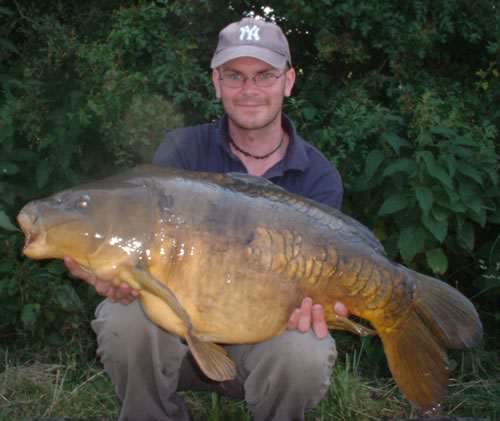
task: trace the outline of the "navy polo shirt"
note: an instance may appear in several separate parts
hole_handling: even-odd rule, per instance
[[[276,184],[293,193],[301,195],[327,205],[340,209],[342,203],[343,189],[341,177],[336,169],[323,155],[320,151],[299,136],[289,118],[283,114],[283,127],[287,131],[290,140],[285,157],[268,170],[263,176]],[[232,153],[228,141],[228,118],[226,114],[220,119],[210,123],[176,129],[167,133],[165,138],[156,150],[153,160],[153,164],[178,168],[195,171],[218,172],[234,172],[247,173],[246,168],[237,156]]]

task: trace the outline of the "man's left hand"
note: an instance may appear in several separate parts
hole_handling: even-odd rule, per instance
[[[313,304],[312,299],[308,297],[305,297],[302,302],[300,307],[294,310],[288,322],[288,330],[297,330],[304,333],[308,331],[312,328],[317,337],[321,339],[326,337],[328,334],[328,327],[325,318],[323,306],[319,304]],[[334,306],[334,311],[339,315],[345,317],[349,315],[347,308],[344,304],[337,302]]]

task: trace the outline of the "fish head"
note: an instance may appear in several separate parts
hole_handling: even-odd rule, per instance
[[[55,194],[47,198],[30,202],[22,208],[17,217],[18,222],[25,235],[25,242],[23,253],[28,257],[35,259],[60,258],[67,256],[74,258],[80,265],[96,269],[103,265],[114,265],[125,260],[137,260],[144,252],[148,238],[151,234],[152,214],[151,196],[146,186],[142,185],[94,186],[69,189]]]

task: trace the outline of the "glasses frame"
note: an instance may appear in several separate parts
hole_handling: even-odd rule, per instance
[[[278,79],[285,75],[288,70],[287,68],[277,75],[272,74],[273,78],[269,79],[270,83],[269,85],[259,86],[257,77],[262,74],[273,73],[273,70],[265,70],[257,73],[252,76],[245,75],[240,72],[233,70],[226,70],[232,72],[241,76],[241,79],[238,79],[238,84],[233,86],[228,86],[227,83],[228,79],[224,79],[223,70],[217,69],[219,76],[219,80],[221,81],[222,85],[228,88],[235,89],[239,89],[245,86],[247,80],[252,80],[255,86],[259,88],[267,88],[271,87],[275,84]],[[234,79],[232,82],[236,82]]]

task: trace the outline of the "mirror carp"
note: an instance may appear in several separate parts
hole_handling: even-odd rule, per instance
[[[330,329],[348,330],[359,335],[379,334],[391,373],[405,397],[425,411],[436,408],[445,395],[448,382],[448,365],[446,349],[461,349],[476,346],[482,338],[482,325],[473,304],[456,289],[439,280],[411,270],[387,259],[382,246],[369,229],[340,211],[290,193],[262,178],[241,174],[204,173],[141,165],[125,173],[63,191],[45,199],[30,202],[19,212],[18,221],[25,235],[24,255],[34,259],[72,257],[86,270],[117,285],[124,282],[139,290],[143,308],[150,319],[164,329],[185,339],[200,368],[211,379],[223,381],[235,378],[235,366],[219,344],[240,344],[264,341],[285,331],[289,317],[305,296],[322,305]],[[336,300],[345,303],[351,314],[369,322],[373,329],[337,315],[332,308]]]

